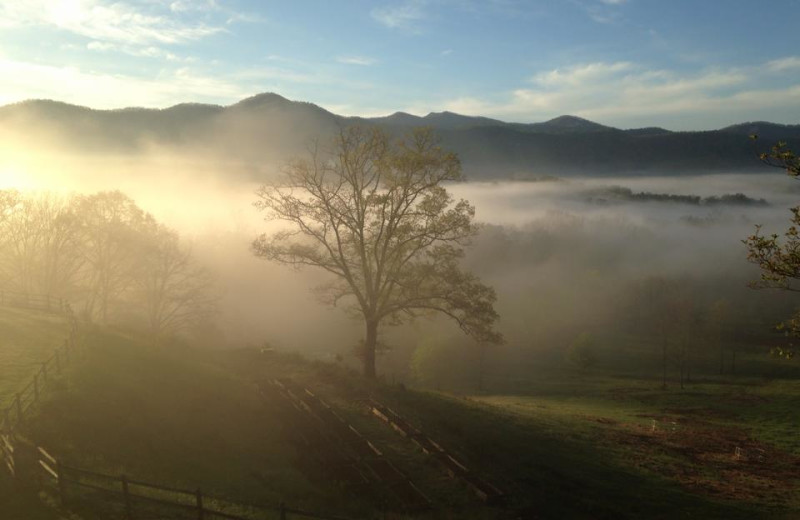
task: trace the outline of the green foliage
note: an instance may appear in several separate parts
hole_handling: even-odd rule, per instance
[[[788,229],[781,236],[776,233],[766,236],[761,233],[761,226],[756,226],[756,232],[743,241],[747,249],[749,261],[757,265],[761,271],[760,280],[750,285],[755,288],[773,288],[796,292],[800,291],[796,284],[800,277],[800,218],[800,206],[790,208],[792,215]],[[784,169],[788,175],[794,178],[800,178],[800,158],[788,147],[787,143],[782,141],[775,144],[769,152],[759,154],[760,159],[767,165]],[[777,327],[782,330],[795,337],[800,336],[800,311]],[[792,348],[776,347],[772,351],[774,355],[790,360],[793,355]],[[754,135],[750,137],[754,140],[758,137]]]
[[[794,351],[790,349],[781,347],[774,347],[770,350],[770,354],[774,357],[782,359],[791,360],[794,356]]]
[[[567,360],[582,371],[592,368],[596,363],[596,338],[589,333],[583,332],[571,343],[567,350]]]
[[[787,142],[783,141],[779,141],[771,147],[770,151],[759,153],[759,159],[769,166],[785,169],[788,175],[797,178],[800,174],[800,157],[797,156],[794,151],[790,149]],[[749,136],[755,141],[759,138],[756,134]]]
[[[598,202],[603,203],[609,200],[644,202],[659,202],[678,203],[699,206],[718,206],[722,205],[743,206],[768,206],[766,199],[756,199],[749,197],[742,193],[726,194],[719,196],[702,197],[697,195],[684,195],[647,192],[634,192],[629,188],[617,185],[590,190],[588,198],[588,202]]]

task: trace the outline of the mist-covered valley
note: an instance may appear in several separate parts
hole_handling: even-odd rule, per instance
[[[633,474],[669,512],[698,511],[698,517],[745,518],[768,502],[778,511],[791,511],[798,504],[781,491],[796,475],[792,421],[797,377],[791,328],[798,301],[792,292],[752,288],[763,272],[748,259],[747,237],[785,233],[800,191],[800,184],[777,168],[757,168],[703,170],[703,160],[680,169],[555,168],[495,157],[451,154],[439,132],[369,124],[283,137],[274,143],[238,142],[239,121],[219,134],[237,145],[149,137],[133,146],[79,148],[62,128],[21,132],[5,126],[0,154],[0,325],[10,339],[1,351],[20,374],[27,374],[37,350],[17,338],[61,338],[60,318],[38,316],[35,301],[60,309],[74,331],[49,363],[67,364],[46,410],[23,422],[25,395],[35,404],[53,366],[46,363],[19,394],[9,385],[23,376],[0,379],[0,400],[6,419],[88,475],[113,481],[108,496],[128,478],[108,476],[120,471],[179,493],[198,488],[280,513],[285,499],[305,511],[337,510],[355,519],[390,510],[399,518],[529,518],[534,508],[548,518],[594,518],[596,510],[612,511],[609,517],[641,517],[637,501],[607,499]],[[412,300],[441,291],[423,305],[390,314],[372,329],[358,291],[385,247],[407,255],[406,240],[424,245],[417,269],[393,274]],[[339,246],[363,272],[353,276],[304,241],[283,249],[279,244],[303,236]],[[391,197],[413,202],[412,222],[393,243],[381,230],[402,205]],[[374,204],[360,232],[379,241],[359,251],[351,209]],[[417,185],[430,192],[423,200],[404,199],[414,177],[444,172],[442,180]],[[446,237],[451,228],[462,230],[441,249],[425,246],[428,234]],[[91,497],[73,509],[95,519],[100,501]],[[695,476],[710,464],[707,458],[736,477]],[[346,200],[343,180],[358,179],[354,197]],[[390,425],[388,436],[370,423],[376,417]],[[89,481],[64,479],[71,493]],[[763,414],[762,404],[774,402],[775,416]],[[375,477],[388,466],[401,477]],[[365,478],[373,487],[353,498]],[[717,489],[731,500],[720,502],[709,489]],[[576,481],[585,493],[570,501]],[[147,496],[133,494],[134,512]],[[371,337],[375,362],[365,353]],[[731,426],[732,417],[754,429]],[[539,493],[541,474],[549,492]]]
[[[793,310],[792,299],[746,287],[758,278],[758,270],[748,262],[742,241],[761,224],[767,232],[782,232],[800,188],[779,171],[766,168],[760,173],[665,176],[593,176],[590,170],[582,176],[559,177],[545,173],[534,180],[448,183],[447,188],[456,199],[465,199],[474,205],[481,231],[466,250],[465,265],[497,290],[498,326],[509,342],[494,359],[502,366],[504,355],[513,367],[519,356],[546,354],[559,358],[578,334],[590,332],[612,340],[616,334],[631,332],[637,287],[651,279],[669,280],[704,307],[726,299],[734,311],[764,335]],[[139,154],[83,156],[69,149],[7,148],[2,160],[3,188],[16,188],[29,195],[51,193],[63,197],[119,190],[163,224],[178,231],[197,261],[213,273],[219,301],[214,334],[208,335],[208,322],[203,325],[202,341],[214,347],[264,346],[357,364],[354,348],[363,334],[363,324],[316,300],[313,289],[326,281],[326,274],[309,269],[293,269],[265,262],[252,255],[251,244],[258,235],[273,227],[253,205],[260,182],[253,175],[269,181],[280,177],[285,160],[257,163],[217,155],[207,160],[157,148]],[[414,382],[413,352],[428,338],[444,343],[473,345],[447,319],[430,317],[400,328],[385,327],[380,334],[389,351],[380,360],[388,377]],[[13,283],[13,273],[6,273],[6,283]]]

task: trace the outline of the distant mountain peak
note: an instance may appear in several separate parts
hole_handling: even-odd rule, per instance
[[[572,115],[560,115],[541,124],[554,125],[565,127],[605,127],[605,126],[587,119]]]
[[[592,133],[602,131],[616,131],[617,129],[594,122],[577,116],[569,115],[562,115],[544,122],[528,124],[519,126],[533,132],[540,133],[560,134],[571,133]]]
[[[284,97],[278,94],[270,92],[265,92],[244,99],[231,106],[249,107],[253,107],[279,103],[291,103],[291,101]]]

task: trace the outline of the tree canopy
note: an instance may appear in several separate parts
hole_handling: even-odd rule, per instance
[[[480,342],[499,343],[503,338],[493,327],[498,316],[493,307],[496,298],[494,290],[458,266],[464,247],[475,234],[474,209],[466,200],[455,201],[443,184],[462,179],[460,162],[454,154],[442,149],[430,129],[417,129],[395,141],[378,128],[350,127],[341,130],[327,147],[313,146],[306,157],[293,159],[286,167],[282,181],[262,186],[257,192],[256,207],[265,212],[265,219],[282,221],[289,224],[277,232],[260,235],[253,243],[253,251],[259,257],[293,266],[311,266],[325,270],[332,275],[330,282],[318,288],[318,293],[324,302],[334,305],[343,304],[349,312],[364,319],[366,332],[362,355],[365,376],[375,378],[375,353],[379,323],[398,324],[426,313],[442,313],[456,321],[463,331]]]
[[[800,212],[800,205],[790,208],[792,215],[789,228],[781,235],[774,233],[770,235],[762,235],[760,226],[756,226],[756,232],[743,241],[747,248],[748,260],[760,267],[761,273],[760,280],[750,285],[756,288],[775,288],[789,291],[800,292],[800,288],[797,284],[800,279]],[[800,177],[800,158],[782,142],[778,142],[768,152],[760,153],[759,158],[767,165],[784,169],[788,175],[796,179]],[[779,327],[796,336],[800,336],[800,310]],[[784,357],[792,358],[793,351],[778,348],[773,351]],[[757,135],[751,137],[757,140]]]

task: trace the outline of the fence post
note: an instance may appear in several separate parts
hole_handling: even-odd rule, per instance
[[[285,504],[281,501],[279,505],[280,516],[280,520],[285,520],[287,519],[286,510]]]
[[[132,511],[129,490],[127,477],[123,474],[121,477],[122,488],[124,497],[125,512],[125,516],[126,520],[133,520]]]
[[[203,520],[204,518],[204,513],[202,497],[201,490],[198,488],[196,491],[196,502],[198,510],[198,520]]]
[[[56,459],[56,471],[58,476],[57,481],[59,493],[59,497],[61,505],[64,506],[66,505],[66,482],[64,476],[63,468],[60,459]]]
[[[18,392],[15,399],[16,403],[16,404],[18,424],[22,422],[23,418],[23,413],[20,394]]]

